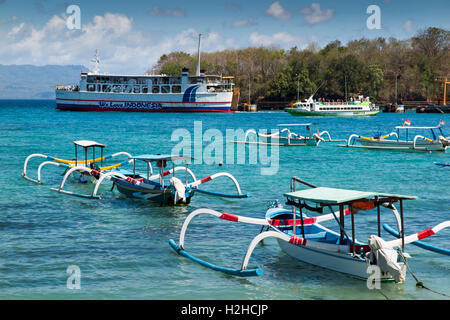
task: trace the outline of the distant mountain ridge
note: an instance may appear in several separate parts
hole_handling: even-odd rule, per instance
[[[55,85],[75,85],[79,83],[81,70],[87,72],[87,68],[81,65],[64,65],[66,66],[54,65],[37,66],[31,65],[0,65],[0,99],[55,99]]]

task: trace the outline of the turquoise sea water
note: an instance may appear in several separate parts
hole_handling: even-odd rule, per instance
[[[237,178],[243,191],[252,194],[249,199],[221,199],[197,193],[188,207],[160,207],[141,200],[131,200],[109,191],[111,185],[105,184],[103,200],[91,200],[62,195],[49,190],[61,182],[61,168],[47,167],[43,170],[45,185],[38,186],[21,178],[25,157],[32,153],[42,153],[68,159],[73,157],[73,140],[88,139],[108,144],[105,154],[126,151],[133,154],[156,153],[169,153],[179,141],[170,141],[174,129],[185,129],[193,134],[195,121],[202,121],[202,130],[217,129],[225,135],[226,129],[275,129],[278,123],[317,122],[321,130],[328,130],[334,138],[347,138],[352,132],[364,135],[387,134],[407,118],[415,125],[436,125],[441,119],[450,124],[450,115],[432,114],[382,114],[367,118],[297,118],[283,112],[219,114],[81,113],[56,111],[54,101],[0,101],[0,186],[0,299],[385,299],[379,292],[367,289],[365,282],[300,262],[289,257],[280,250],[275,240],[267,240],[255,250],[249,266],[258,266],[264,271],[261,277],[243,279],[214,272],[177,255],[169,246],[168,239],[173,238],[177,241],[182,224],[188,213],[198,208],[205,207],[242,215],[263,218],[269,201],[276,199],[283,200],[282,193],[289,191],[289,179],[295,175],[316,185],[396,193],[419,196],[419,200],[405,202],[405,228],[407,235],[450,219],[450,168],[438,168],[433,162],[450,162],[450,153],[423,153],[364,150],[340,148],[333,144],[321,144],[317,147],[280,148],[278,172],[274,175],[261,175],[262,164],[232,164],[194,164],[190,166],[198,178],[220,171],[228,171]],[[195,219],[187,232],[186,249],[200,257],[222,266],[238,268],[250,241],[259,231],[259,227],[232,223],[209,217]],[[449,258],[409,245],[406,250],[413,256],[408,263],[418,279],[431,289],[450,295]],[[406,284],[382,284],[382,292],[391,299],[441,299],[446,297],[415,287],[415,280],[408,274]],[[355,217],[357,239],[365,242],[369,234],[376,233],[376,213],[366,212]],[[81,271],[81,290],[71,290],[66,287],[69,265],[78,265]],[[232,192],[231,181],[221,178],[205,184],[205,189]],[[449,234],[447,229],[425,241],[450,249]],[[71,183],[66,189],[89,191],[93,186]],[[40,159],[30,161],[29,175],[35,177]],[[381,222],[395,223],[390,213],[385,211]],[[324,224],[335,229],[334,220]],[[386,232],[382,232],[386,239],[394,239]]]

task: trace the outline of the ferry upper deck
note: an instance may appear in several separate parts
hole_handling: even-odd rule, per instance
[[[113,93],[148,93],[157,94],[182,93],[190,86],[194,84],[203,85],[205,92],[211,93],[222,92],[233,92],[233,81],[234,77],[228,77],[217,75],[205,75],[202,71],[199,76],[189,76],[188,70],[183,70],[182,76],[152,75],[115,75],[88,73],[82,72],[79,86],[57,86],[57,90]]]

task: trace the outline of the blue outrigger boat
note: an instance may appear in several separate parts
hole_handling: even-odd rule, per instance
[[[103,157],[103,148],[107,146],[94,141],[80,140],[75,142],[75,158],[71,160],[66,160],[41,154],[32,154],[26,158],[22,175],[25,179],[43,185],[41,178],[41,169],[48,164],[64,168],[63,179],[58,188],[51,188],[51,190],[68,195],[99,200],[103,197],[98,194],[99,188],[105,180],[113,183],[111,191],[116,187],[119,192],[130,198],[138,198],[161,204],[180,205],[188,205],[195,192],[204,193],[210,195],[231,198],[246,198],[250,195],[242,193],[240,186],[235,177],[226,172],[220,172],[198,180],[195,175],[188,167],[188,162],[196,159],[174,155],[142,155],[134,156],[125,152],[121,152],[108,156]],[[227,177],[233,182],[236,189],[236,194],[201,189],[197,186],[220,177]],[[88,194],[70,191],[64,189],[65,184],[73,174],[77,176],[77,182],[87,183],[88,176],[95,185],[93,192]],[[27,168],[30,158],[40,157],[49,160],[39,164],[37,180],[27,176]],[[120,155],[127,155],[127,160],[113,165],[103,166],[103,161]],[[146,164],[146,174],[137,173],[136,168],[136,162],[142,162]],[[84,151],[84,159],[77,159],[77,146],[82,146]],[[174,175],[178,171],[184,171],[185,179],[184,183]],[[101,148],[101,158],[95,158],[95,148]],[[154,175],[152,163],[155,163],[160,172]],[[184,161],[185,166],[175,166],[174,161]],[[121,167],[127,164],[132,164],[132,171]],[[168,162],[172,162],[172,169],[165,170]],[[92,148],[92,159],[88,158],[88,153]],[[165,177],[172,175],[169,181],[165,181]],[[99,167],[96,163],[100,163]]]
[[[284,194],[291,209],[286,209],[276,201],[268,209],[263,219],[241,216],[209,209],[198,209],[192,212],[186,219],[182,227],[178,244],[170,238],[169,243],[177,253],[211,269],[235,276],[257,276],[262,274],[262,270],[258,268],[249,269],[248,264],[253,251],[259,242],[267,238],[276,238],[281,249],[290,256],[302,261],[331,270],[347,274],[362,279],[368,279],[373,269],[377,268],[379,272],[378,276],[380,281],[387,281],[404,282],[406,274],[406,260],[409,256],[405,251],[405,245],[430,236],[450,226],[450,221],[442,222],[436,226],[408,236],[404,233],[403,201],[417,199],[417,197],[383,193],[319,187],[310,184],[294,176],[291,181],[291,191]],[[188,226],[192,219],[201,214],[208,214],[224,220],[262,226],[261,232],[250,242],[240,268],[236,269],[219,266],[198,258],[186,251],[185,246],[185,236]],[[376,209],[378,225],[378,235],[371,235],[366,243],[356,240],[354,218],[358,211]],[[400,239],[386,241],[381,238],[380,213],[381,206],[392,210],[400,227]],[[338,232],[328,229],[319,223],[334,219],[340,227]],[[351,236],[345,231],[344,223],[346,215],[351,217]],[[309,186],[311,189],[296,191],[296,182]],[[329,210],[328,214],[313,216],[306,215],[305,210],[318,213],[323,213]],[[397,201],[400,205],[400,214],[394,205]],[[338,207],[338,211],[334,211],[333,207]]]

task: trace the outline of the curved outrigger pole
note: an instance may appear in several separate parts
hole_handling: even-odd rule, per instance
[[[117,172],[113,172],[103,173],[93,169],[89,169],[85,167],[81,166],[76,166],[78,167],[73,167],[66,172],[59,188],[51,188],[52,191],[54,191],[65,194],[79,197],[97,199],[101,199],[101,195],[97,195],[98,189],[101,184],[105,178],[109,180],[113,180],[115,178],[119,178],[126,179],[127,177],[122,174]],[[98,178],[96,185],[92,194],[85,194],[77,193],[65,190],[63,188],[67,179],[74,171],[85,172]]]
[[[423,237],[418,238],[420,233],[417,233],[417,240],[410,243],[412,244],[422,248],[426,250],[432,251],[437,253],[446,255],[450,256],[450,250],[432,245],[421,241],[418,239],[423,239]],[[450,221],[446,221],[430,230],[434,231],[432,232],[423,230],[420,234],[429,236],[445,228],[450,226]],[[398,232],[387,224],[383,224],[383,228],[392,235],[398,238],[400,237],[400,233]],[[415,239],[414,236],[413,239]]]
[[[380,205],[392,210],[401,234],[400,239],[386,241],[383,246],[392,249],[400,246],[403,251],[406,244],[413,243],[430,236],[440,231],[450,227],[450,221],[443,222],[435,226],[416,233],[405,236],[403,226],[402,199],[412,199],[416,197],[398,196],[381,193],[368,193],[362,198],[361,194],[356,195],[353,202],[349,200],[343,202],[350,203],[349,208],[345,209],[340,204],[340,211],[313,217],[302,216],[300,210],[300,219],[295,219],[296,213],[293,213],[293,219],[282,219],[270,218],[272,214],[266,214],[266,219],[253,218],[207,209],[198,209],[189,214],[182,226],[178,246],[172,238],[168,242],[177,253],[213,270],[236,276],[257,276],[262,274],[261,268],[247,269],[253,251],[261,241],[267,238],[274,238],[298,246],[308,247],[318,251],[323,251],[327,253],[344,254],[352,254],[355,258],[355,253],[363,250],[367,252],[372,250],[371,246],[356,243],[353,229],[351,241],[331,243],[312,240],[303,234],[298,237],[294,232],[290,234],[282,231],[279,227],[290,227],[294,230],[299,226],[311,225],[334,219],[339,212],[340,217],[338,223],[346,215],[352,215],[352,225],[354,215],[360,210],[365,210],[377,208],[378,214]],[[261,232],[253,238],[248,247],[240,267],[235,269],[222,267],[198,258],[194,256],[185,250],[185,237],[189,223],[197,216],[202,214],[208,214],[224,220],[263,226]],[[296,177],[291,179],[291,192],[295,191],[297,182],[312,188],[317,187]],[[400,201],[400,214],[393,204],[398,197]],[[266,231],[262,233],[263,227],[268,227]],[[360,199],[369,199],[367,202]],[[276,203],[274,207],[279,207]],[[378,233],[380,237],[380,229]]]
[[[198,209],[194,211],[188,216],[183,224],[180,235],[178,246],[173,239],[169,239],[169,243],[176,252],[181,255],[208,268],[228,274],[238,276],[257,276],[262,275],[262,270],[258,268],[252,269],[247,269],[250,258],[258,243],[267,238],[276,238],[297,245],[307,245],[307,241],[305,238],[293,235],[291,236],[281,232],[271,230],[260,233],[250,243],[242,262],[240,269],[236,269],[221,267],[198,258],[185,251],[184,247],[186,230],[193,218],[201,214],[208,214],[219,218],[225,220],[269,227],[279,225],[281,220],[270,220],[241,216],[228,213],[222,213],[214,210],[206,209]],[[349,252],[353,247],[346,245],[320,244],[320,248],[332,251],[342,251]],[[320,219],[320,222],[332,219],[334,212],[321,217],[315,218],[310,218],[304,221],[304,224],[313,224],[319,222],[315,219]],[[292,225],[292,220],[282,220],[286,225]],[[307,246],[316,247],[318,245],[309,245]],[[294,225],[301,225],[299,222]]]
[[[247,194],[243,194],[241,190],[240,186],[237,180],[234,176],[229,173],[225,172],[219,172],[201,179],[200,180],[196,180],[188,185],[189,188],[193,188],[198,192],[204,193],[210,195],[222,197],[235,198],[246,198],[250,196],[247,192]],[[234,184],[237,192],[237,194],[232,194],[226,193],[216,192],[200,189],[197,186],[199,185],[215,179],[222,176],[229,178]]]
[[[262,270],[258,268],[254,269],[247,269],[247,265],[250,257],[249,255],[244,266],[245,259],[242,265],[241,269],[224,268],[210,263],[200,259],[190,254],[184,250],[184,246],[185,234],[188,226],[192,219],[198,215],[203,214],[208,214],[226,220],[236,222],[241,222],[251,224],[267,226],[270,224],[264,219],[252,218],[234,215],[227,213],[223,213],[209,209],[197,209],[188,216],[183,224],[180,235],[179,245],[176,244],[173,239],[169,239],[169,243],[174,250],[179,254],[192,260],[208,268],[228,274],[238,276],[258,276],[262,274]]]
[[[89,164],[110,159],[122,155],[129,157],[133,157],[127,152],[120,152],[110,155],[94,159],[80,160],[67,160],[54,157],[38,153],[29,155],[24,162],[24,166],[22,174],[21,174],[23,178],[29,181],[39,184],[45,184],[41,179],[42,175],[41,174],[42,168],[47,165],[53,165],[64,168],[69,169],[78,166],[78,163],[81,167],[84,163],[85,164],[84,168],[87,168],[86,164]],[[37,179],[30,178],[27,173],[28,163],[31,159],[38,157],[43,158],[47,160],[40,164],[38,168],[38,175]],[[104,167],[100,167],[100,171],[107,171],[117,167],[119,167],[129,163],[131,161],[127,160],[126,161],[108,166]]]

